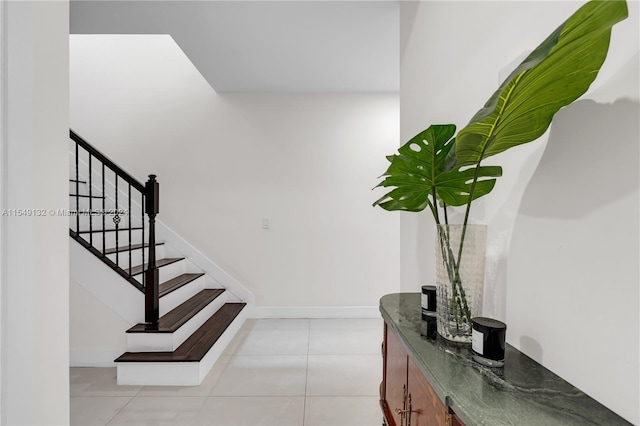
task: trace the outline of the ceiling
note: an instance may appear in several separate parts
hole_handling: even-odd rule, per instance
[[[400,9],[399,2],[379,0],[329,1],[325,0],[307,1],[162,1],[151,0],[133,1],[100,1],[72,0],[70,11],[70,33],[75,34],[170,34],[203,76],[217,92],[399,92]]]

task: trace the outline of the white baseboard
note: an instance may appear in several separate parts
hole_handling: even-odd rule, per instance
[[[249,318],[255,319],[268,318],[380,318],[379,306],[338,306],[310,307],[260,307],[254,306],[249,312]]]
[[[123,349],[70,349],[70,367],[116,367],[114,360],[125,352]]]

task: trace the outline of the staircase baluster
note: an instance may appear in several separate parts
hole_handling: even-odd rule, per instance
[[[105,216],[106,206],[105,178],[105,165],[102,161],[102,250],[103,256],[106,252],[106,231],[105,233],[106,225],[106,220]]]
[[[115,247],[118,248],[119,246],[119,220],[115,220],[117,215],[118,203],[118,175],[114,170],[115,190],[115,214],[113,218],[115,225]],[[120,251],[116,250],[116,265],[119,266],[119,252]]]
[[[145,208],[146,212],[149,217],[149,261],[148,268],[145,274],[145,322],[151,327],[157,327],[157,323],[159,316],[159,272],[156,263],[155,230],[155,218],[159,211],[159,184],[156,180],[156,175],[151,174],[145,186],[146,198]]]
[[[129,182],[128,189],[128,209],[127,213],[128,217],[128,226],[129,230],[128,232],[129,236],[128,240],[129,268],[130,270],[132,267],[132,232],[131,209],[131,185]],[[141,249],[144,250],[144,243]]]
[[[146,185],[141,183],[111,160],[76,134],[70,129],[70,139],[76,143],[71,148],[75,153],[75,168],[76,194],[69,194],[74,197],[77,211],[74,230],[74,220],[70,224],[70,236],[108,265],[138,289],[144,292],[146,272],[139,282],[131,273],[133,258],[133,226],[135,221],[130,210],[136,206],[131,197],[136,196],[140,203],[140,215],[142,239],[141,244],[143,273],[145,265],[145,258],[150,256],[143,251],[146,238],[145,209],[147,201],[146,197],[147,189]],[[89,176],[86,182],[82,179],[82,183],[89,183],[89,195],[85,194],[81,197],[90,197],[89,210],[102,204],[102,228],[94,230],[92,216],[89,220],[89,229],[84,229],[80,235],[80,167],[81,163],[89,166]],[[120,266],[120,252],[119,223],[122,219],[117,212],[121,210],[119,189],[122,185],[118,180],[123,180],[128,187],[126,193],[123,188],[123,196],[129,199],[124,205],[129,207],[127,213],[129,217],[126,223],[130,226],[127,228],[129,240],[124,249],[128,249],[129,266],[126,270]],[[115,229],[111,229],[107,233],[107,211],[107,186],[114,188],[113,199],[115,203],[113,210]],[[93,167],[96,167],[96,173],[101,173],[100,181],[102,203],[93,204],[93,184],[95,180],[93,176]],[[106,237],[110,232],[116,232],[115,247],[110,243],[107,247]],[[93,231],[102,235],[102,248],[98,243],[94,244]],[[88,161],[80,160],[80,149],[87,152]],[[114,181],[109,181],[106,176],[107,170],[112,170]],[[115,262],[108,256],[115,253]],[[157,187],[154,199],[157,207]],[[153,251],[154,263],[157,255]],[[151,237],[155,242],[155,232]],[[89,239],[83,235],[88,232]],[[70,192],[74,189],[71,185]],[[139,193],[139,198],[134,192]],[[100,162],[98,167],[96,161]],[[157,264],[155,269],[157,274]]]
[[[140,198],[141,202],[141,225],[142,223],[141,240],[143,245],[142,254],[142,260],[141,264],[143,265],[143,270],[144,272],[145,258],[144,246],[145,240],[145,204],[146,200],[145,195],[146,194],[142,193]],[[143,279],[143,286],[145,283],[145,279]],[[146,192],[146,187],[145,190]]]
[[[92,157],[91,153],[88,153],[89,180],[89,224],[89,242],[92,247],[93,245],[93,236],[92,221],[93,201],[92,192]]]
[[[80,233],[79,220],[79,165],[79,147],[76,141],[75,148],[75,156],[76,178],[76,195],[75,193],[76,199],[76,232]]]

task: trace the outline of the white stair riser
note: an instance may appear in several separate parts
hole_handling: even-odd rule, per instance
[[[172,279],[187,272],[186,269],[186,263],[184,259],[159,268],[159,283],[163,283]],[[144,278],[144,274],[139,274],[133,277],[139,282],[143,284]]]
[[[119,266],[124,269],[128,269],[130,267],[129,258],[129,251],[120,251],[117,256],[113,253],[106,256]],[[142,264],[143,256],[142,257],[143,249],[136,249],[131,251],[131,265],[135,266]],[[164,252],[164,246],[165,245],[161,244],[156,246],[156,258],[160,259],[165,257]],[[144,263],[147,263],[149,258],[148,255],[148,248],[144,248]]]
[[[127,333],[127,350],[131,352],[173,352],[194,332],[220,308],[226,301],[224,293],[211,302],[186,323],[173,333]]]
[[[222,288],[222,286],[218,283],[214,281],[211,277],[206,274],[199,278],[199,279],[203,284],[203,288],[205,289],[209,289]],[[190,261],[189,264],[194,266],[189,270],[198,270],[197,266],[194,265]],[[237,298],[233,297],[227,301],[234,301],[232,302],[240,301]]]
[[[147,385],[170,386],[196,386],[200,384],[220,357],[225,349],[240,329],[247,316],[245,307],[238,315],[200,362],[186,362],[182,363],[160,362],[155,363],[147,362],[117,362],[117,385]]]
[[[164,315],[182,303],[192,297],[205,288],[204,285],[206,282],[206,277],[202,276],[171,292],[160,298],[159,316],[163,316]]]
[[[165,386],[195,386],[199,385],[200,367],[198,362],[161,362],[155,363],[141,362],[116,363],[117,367],[117,385],[124,385]]]

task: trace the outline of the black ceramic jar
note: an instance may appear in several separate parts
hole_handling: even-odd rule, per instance
[[[504,366],[505,343],[506,333],[506,324],[500,321],[494,319],[482,317],[476,317],[472,319],[472,356],[474,360],[481,364],[491,367],[500,367]]]
[[[431,285],[422,286],[421,303],[421,313],[422,323],[421,334],[430,339],[435,339],[437,335],[436,301],[436,287]]]

